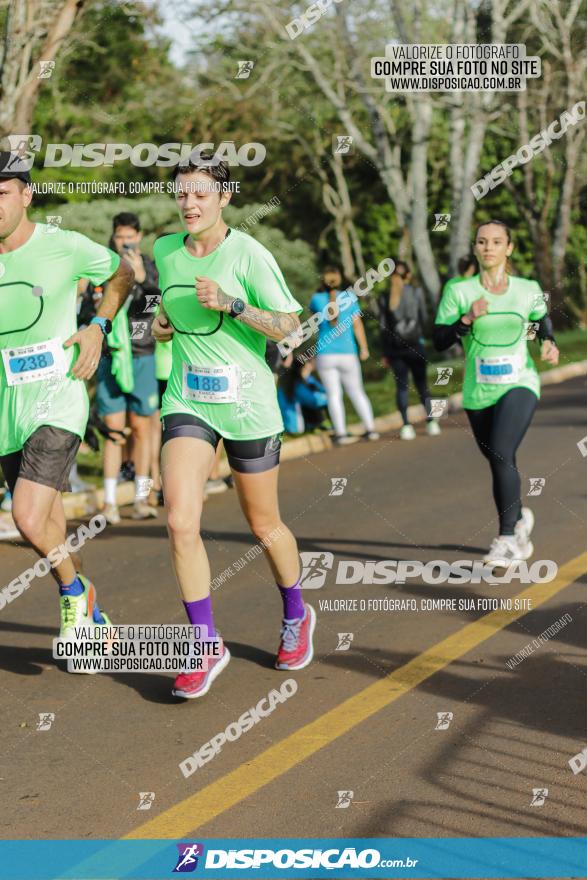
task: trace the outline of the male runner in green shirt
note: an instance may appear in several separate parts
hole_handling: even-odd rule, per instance
[[[94,584],[76,572],[71,557],[57,551],[66,539],[66,521],[60,492],[68,489],[68,474],[85,431],[89,406],[84,380],[90,379],[99,364],[103,334],[109,332],[111,321],[126,298],[134,277],[131,269],[115,253],[80,234],[31,221],[26,214],[32,198],[29,171],[20,170],[13,154],[0,152],[0,465],[13,497],[12,514],[17,528],[42,558],[46,558],[59,587],[61,610],[60,637],[70,638],[76,625],[108,622],[97,606]],[[109,278],[108,291],[92,324],[80,332],[76,330],[77,281],[85,277],[98,284]]]

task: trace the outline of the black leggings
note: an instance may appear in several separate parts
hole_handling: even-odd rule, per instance
[[[408,424],[408,399],[409,377],[411,371],[418,394],[429,419],[430,407],[430,395],[427,385],[426,370],[427,364],[424,346],[417,343],[404,354],[396,353],[388,357],[396,381],[396,399],[397,407],[401,414],[404,424]]]
[[[500,535],[513,535],[515,525],[521,516],[521,480],[516,464],[516,452],[531,422],[537,403],[537,397],[531,390],[524,388],[513,388],[501,397],[495,405],[478,410],[466,410],[474,436],[481,452],[488,459],[491,469],[493,481],[493,494],[499,517]]]

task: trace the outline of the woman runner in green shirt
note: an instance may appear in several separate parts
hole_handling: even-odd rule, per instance
[[[161,410],[163,428],[161,473],[174,568],[190,624],[208,627],[208,637],[215,637],[210,595],[210,567],[199,529],[205,488],[219,441],[223,439],[242,510],[254,535],[263,548],[282,597],[284,612],[276,668],[286,670],[303,669],[313,658],[312,636],[315,624],[315,611],[303,602],[300,585],[300,561],[294,536],[280,518],[277,489],[282,423],[273,376],[265,361],[266,339],[280,340],[298,329],[301,307],[290,293],[274,257],[252,237],[226,225],[221,214],[230,199],[228,165],[203,155],[200,160],[175,168],[176,199],[185,231],[158,239],[154,251],[162,291],[161,310],[152,328],[159,342],[172,338],[172,367]],[[184,670],[177,678],[172,692],[181,698],[201,698],[231,658],[224,644],[219,658],[211,658],[206,672]]]
[[[547,311],[545,297],[538,283],[508,274],[507,261],[513,249],[510,231],[502,221],[491,220],[478,227],[473,248],[481,270],[479,274],[467,279],[447,282],[436,317],[434,341],[437,350],[444,350],[460,339],[465,349],[466,364],[463,388],[463,404],[479,449],[489,462],[492,474],[494,499],[497,507],[500,529],[484,559],[495,566],[507,568],[514,560],[526,560],[534,553],[530,535],[535,517],[528,508],[522,508],[520,476],[516,464],[516,452],[530,424],[540,393],[540,380],[527,346],[527,340],[536,334],[541,344],[541,359],[556,366],[559,356]]]

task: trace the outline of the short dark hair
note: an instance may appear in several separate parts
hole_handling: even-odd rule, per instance
[[[482,226],[489,225],[496,225],[500,226],[505,230],[507,238],[508,243],[512,242],[512,237],[511,232],[509,228],[506,223],[500,220],[494,219],[489,219],[478,224],[475,233],[474,239],[476,240],[479,230]]]
[[[112,223],[113,225],[113,234],[118,227],[125,226],[130,227],[134,229],[138,232],[140,232],[141,228],[139,219],[137,215],[131,212],[121,212],[114,216]]]
[[[400,266],[404,268],[404,273],[405,273],[403,277],[408,274],[411,274],[411,269],[408,263],[402,260],[396,260],[394,270],[392,274],[396,274],[397,270]]]
[[[197,162],[190,156],[188,160],[177,165],[173,168],[172,175],[172,180],[175,181],[179,174],[189,174],[195,172],[202,172],[208,174],[214,181],[227,184],[230,182],[230,169],[228,163],[223,160],[215,160],[215,154],[208,151],[200,154]]]

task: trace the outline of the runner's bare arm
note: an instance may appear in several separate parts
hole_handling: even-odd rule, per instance
[[[97,367],[101,356],[103,340],[103,332],[98,324],[91,324],[82,330],[78,331],[63,343],[66,348],[75,344],[79,344],[79,354],[71,373],[76,379],[85,380],[90,379]],[[97,316],[112,320],[122,306],[134,281],[134,274],[132,268],[122,259],[120,265],[108,281],[105,293],[97,311]]]
[[[279,341],[288,336],[294,335],[300,326],[299,317],[294,313],[265,310],[246,304],[244,310],[236,319],[275,341]],[[232,304],[236,298],[226,293],[212,280],[203,277],[197,278],[196,291],[198,299],[204,307],[219,311],[229,312]]]

